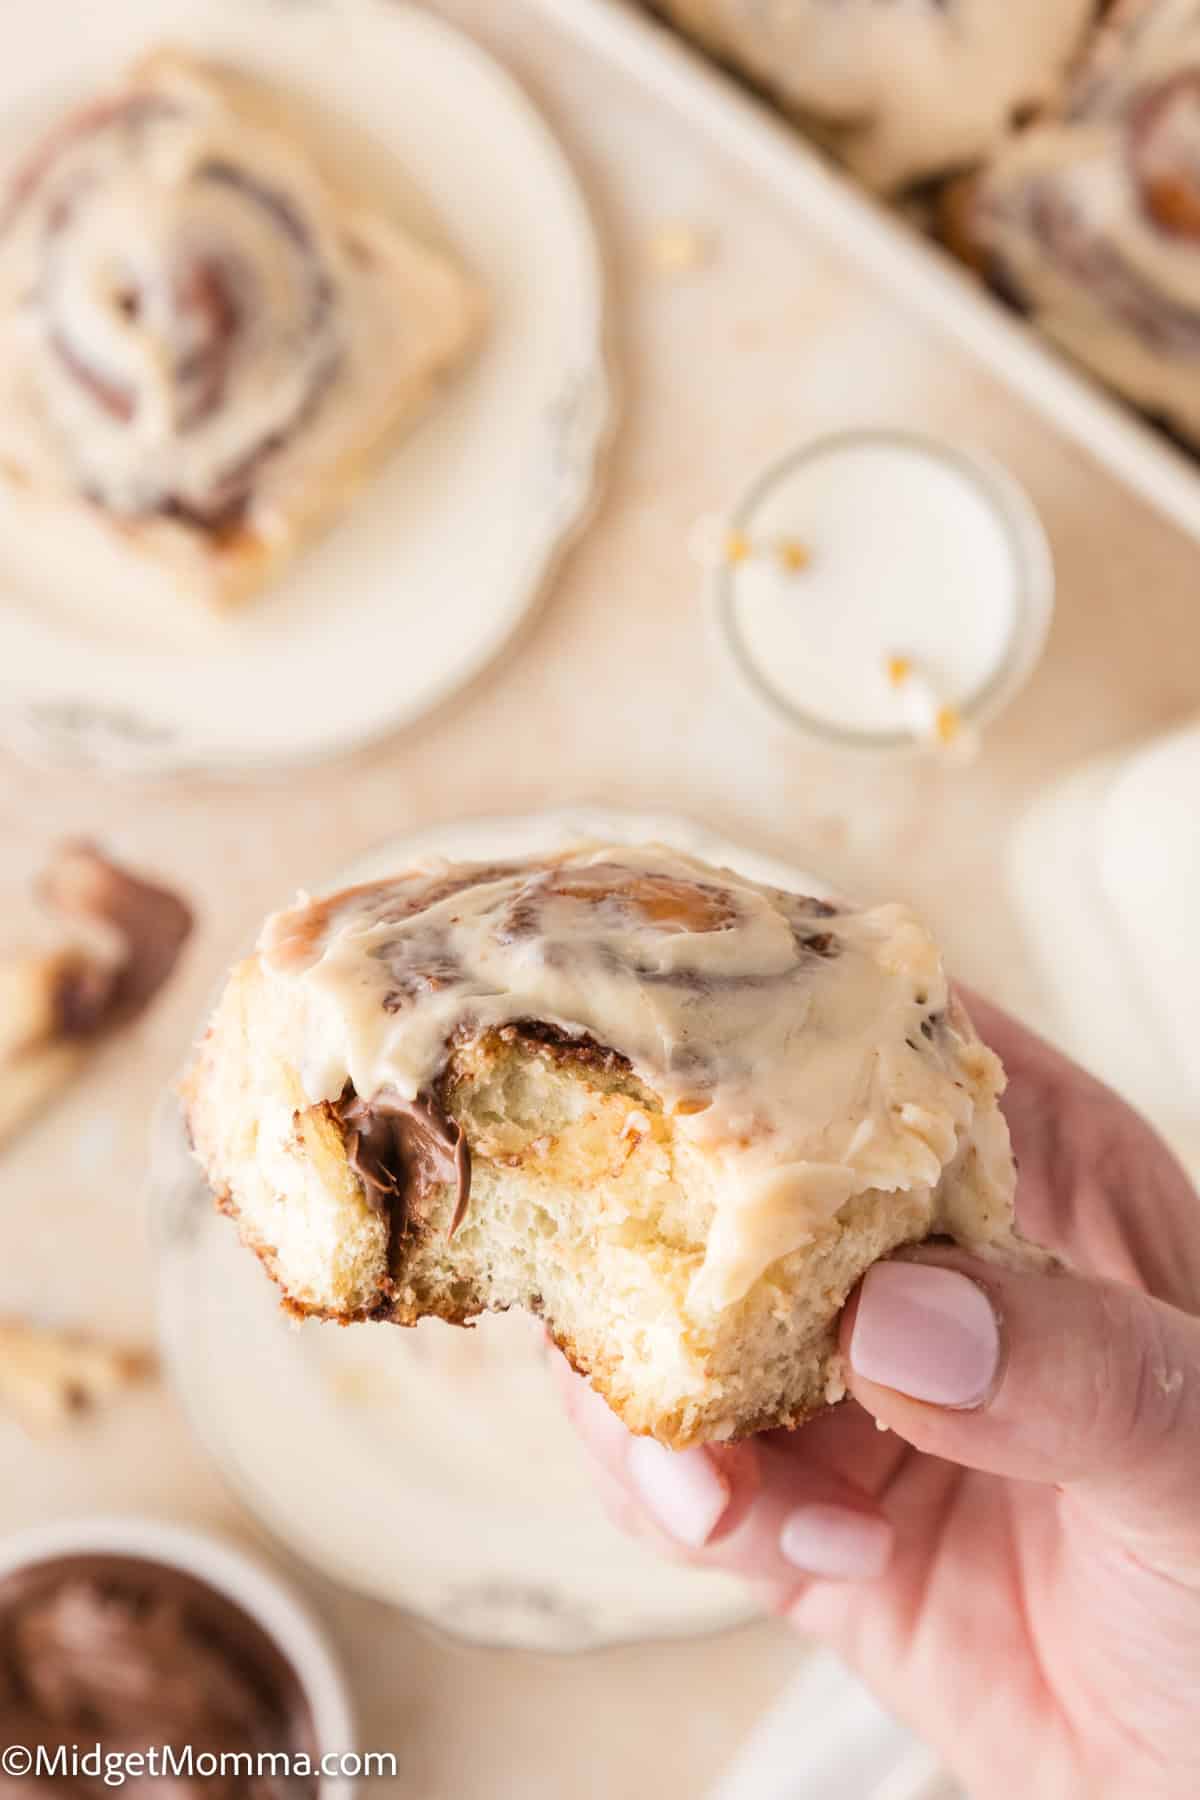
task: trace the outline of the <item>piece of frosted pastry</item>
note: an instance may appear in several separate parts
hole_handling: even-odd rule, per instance
[[[956,220],[959,245],[965,238],[970,259],[1049,337],[1116,390],[1200,448],[1200,7],[1192,0],[1129,8],[1126,30],[1107,34],[1062,116],[1016,139],[979,178]]]
[[[27,531],[30,556],[49,549],[56,523],[107,560],[154,564],[173,585],[215,603],[233,601],[258,588],[350,498],[399,428],[414,419],[474,345],[484,316],[479,288],[447,257],[333,184],[298,136],[280,127],[277,96],[238,74],[162,50],[141,60],[118,87],[65,117],[16,173],[0,215],[0,481],[6,532]]]
[[[28,949],[0,955],[0,1145],[68,1084],[99,1041],[137,1018],[170,975],[191,929],[191,911],[177,894],[120,868],[89,843],[67,843],[58,848],[39,880],[39,893],[47,906],[77,939],[50,949]]]
[[[1003,1072],[954,999],[933,939],[904,906],[861,909],[767,888],[661,847],[587,847],[555,859],[490,866],[436,864],[298,906],[268,919],[256,953],[235,968],[182,1089],[192,1139],[218,1199],[298,1312],[340,1320],[468,1320],[482,1311],[528,1307],[632,1429],[678,1446],[797,1422],[843,1393],[835,1320],[853,1284],[877,1257],[938,1231],[983,1248],[1011,1246],[1014,1169],[998,1100]]]
[[[0,1412],[14,1415],[35,1434],[61,1425],[154,1374],[154,1358],[146,1351],[109,1342],[86,1332],[45,1327],[23,1318],[0,1318]]]
[[[762,85],[871,187],[884,193],[976,163],[1012,129],[1054,99],[1095,18],[1096,0],[871,0],[652,0],[650,4],[735,68]]]

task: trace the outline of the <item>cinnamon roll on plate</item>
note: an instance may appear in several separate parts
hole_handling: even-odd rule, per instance
[[[997,158],[956,206],[952,239],[981,272],[1070,355],[1185,441],[1200,450],[1200,5],[1194,0],[1140,0],[1125,8],[1101,42],[1061,116],[1016,140]]]
[[[1014,127],[1054,99],[1097,14],[1096,0],[743,0],[650,0],[651,5],[778,99],[859,178],[884,193],[976,163]]]
[[[415,418],[479,338],[484,312],[480,289],[448,256],[336,186],[301,140],[279,126],[280,99],[246,76],[163,49],[140,60],[117,87],[68,115],[17,169],[0,212],[0,475],[16,519],[27,500],[32,558],[57,506],[88,519],[122,554],[161,566],[177,586],[217,604],[237,600],[261,587],[309,536],[338,512],[400,427]]]
[[[998,1254],[1013,1251],[1013,1163],[998,1101],[1004,1075],[951,991],[935,943],[904,906],[856,907],[771,888],[665,847],[603,844],[493,865],[433,862],[281,912],[266,922],[256,953],[234,970],[182,1089],[191,1138],[218,1200],[299,1315],[411,1325],[430,1315],[460,1324],[485,1311],[529,1309],[630,1428],[677,1447],[797,1423],[844,1393],[836,1349],[836,1317],[854,1283],[876,1258],[937,1231]]]

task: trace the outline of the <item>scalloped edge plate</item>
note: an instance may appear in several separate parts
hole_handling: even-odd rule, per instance
[[[383,155],[400,206],[409,187],[413,219],[445,236],[490,292],[490,334],[474,360],[387,460],[349,512],[266,593],[225,617],[212,616],[181,596],[179,616],[127,619],[87,611],[86,582],[42,589],[36,569],[7,567],[0,590],[0,735],[33,759],[143,776],[190,770],[232,776],[341,755],[415,720],[475,677],[505,646],[538,599],[554,561],[588,515],[615,409],[605,353],[603,262],[585,199],[559,143],[512,77],[470,39],[416,6],[393,0],[122,0],[121,6],[79,9],[74,0],[43,0],[22,19],[21,54],[0,68],[3,147],[10,159],[57,110],[118,71],[141,48],[164,39],[231,60],[348,119]]]

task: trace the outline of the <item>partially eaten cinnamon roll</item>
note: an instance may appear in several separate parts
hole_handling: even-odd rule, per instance
[[[1012,129],[1053,101],[1100,8],[1094,0],[835,0],[648,0],[707,47],[766,88],[865,183],[884,193],[975,164]]]
[[[852,1286],[874,1259],[936,1231],[995,1250],[1012,1244],[1013,1163],[998,1100],[1003,1073],[952,995],[930,935],[902,906],[861,910],[760,886],[663,848],[600,847],[519,865],[433,865],[282,912],[266,922],[257,953],[235,969],[183,1088],[190,1133],[218,1198],[299,1314],[410,1325],[430,1315],[461,1324],[483,1311],[528,1307],[632,1429],[679,1446],[797,1422],[842,1394],[835,1320]]]
[[[148,56],[112,91],[63,119],[19,170],[0,209],[0,482],[15,518],[28,517],[44,539],[58,514],[76,526],[83,513],[103,537],[102,551],[151,559],[180,584],[213,601],[231,601],[257,588],[348,498],[398,428],[416,415],[477,339],[483,314],[480,292],[447,257],[339,190],[299,141],[279,127],[277,98],[242,76],[165,50]]]
[[[78,932],[78,939],[49,950],[27,950],[0,955],[0,1146],[67,1085],[97,1043],[136,1020],[170,976],[193,927],[191,910],[177,894],[121,868],[88,842],[67,842],[57,848],[37,884],[47,907]]]
[[[1127,398],[1200,449],[1200,10],[1192,0],[1140,0],[1122,10],[1123,25],[1103,37],[1060,116],[1017,139],[992,163],[956,211],[955,246],[1065,350]]]

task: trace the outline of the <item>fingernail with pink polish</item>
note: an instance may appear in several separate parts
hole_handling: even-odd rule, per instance
[[[975,1281],[957,1271],[923,1264],[896,1262],[876,1264],[864,1278],[849,1347],[850,1364],[858,1375],[918,1400],[950,1407],[968,1407],[979,1404],[989,1393],[998,1368],[1000,1345],[998,1325],[989,1297]]]
[[[888,1520],[840,1506],[814,1503],[797,1508],[785,1519],[780,1538],[780,1549],[785,1559],[799,1570],[817,1577],[847,1580],[872,1579],[882,1575],[891,1557],[894,1535]]]
[[[639,1498],[659,1526],[672,1538],[691,1549],[701,1549],[708,1541],[728,1507],[729,1489],[702,1447],[673,1452],[649,1437],[633,1439],[627,1455],[627,1471]]]

